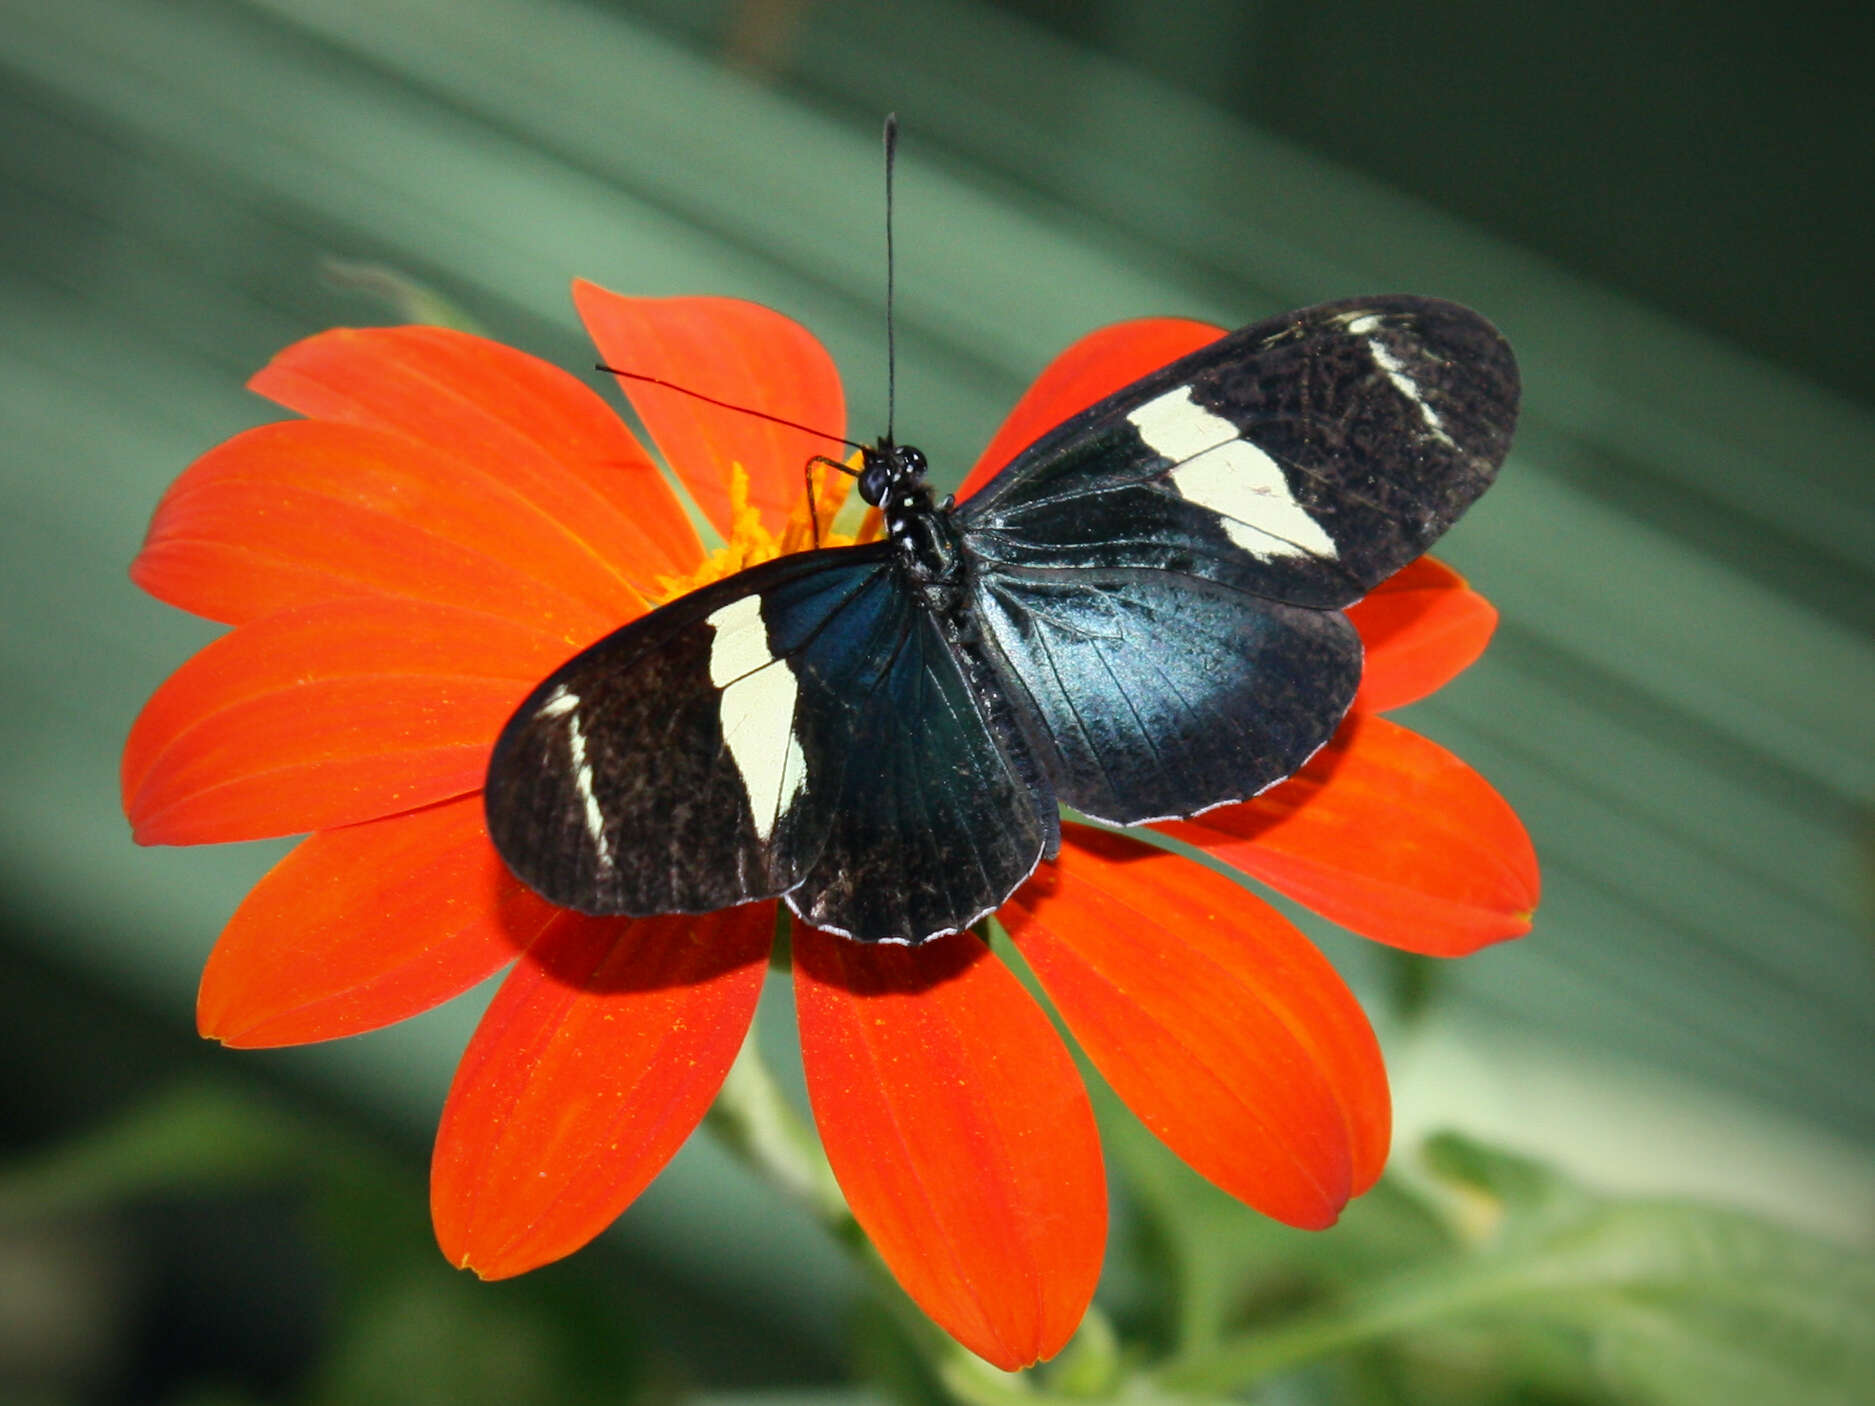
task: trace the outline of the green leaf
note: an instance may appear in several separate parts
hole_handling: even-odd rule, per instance
[[[1160,1376],[1171,1387],[1233,1388],[1351,1349],[1389,1342],[1411,1346],[1445,1330],[1484,1329],[1552,1348],[1544,1376],[1553,1388],[1573,1365],[1576,1387],[1651,1406],[1701,1406],[1736,1401],[1761,1406],[1844,1406],[1875,1401],[1875,1260],[1741,1212],[1664,1199],[1628,1200],[1596,1196],[1537,1163],[1449,1134],[1428,1144],[1430,1164],[1466,1201],[1462,1221],[1484,1225],[1471,1244],[1370,1285],[1334,1309],[1318,1310],[1172,1364]]]
[[[1450,1249],[1452,1233],[1399,1179],[1387,1179],[1346,1208],[1340,1223],[1327,1233],[1296,1230],[1263,1217],[1201,1178],[1158,1141],[1095,1076],[1090,1082],[1107,1152],[1124,1175],[1121,1184],[1130,1196],[1137,1230],[1131,1250],[1150,1281],[1143,1296],[1149,1307],[1168,1318],[1163,1335],[1180,1354],[1202,1351],[1235,1323],[1298,1311],[1342,1288]]]
[[[95,1209],[136,1197],[275,1182],[302,1172],[313,1139],[308,1129],[277,1109],[214,1083],[176,1086],[68,1140],[0,1168],[0,1224]]]
[[[1049,1392],[1057,1396],[1095,1400],[1109,1400],[1121,1370],[1121,1345],[1110,1322],[1099,1307],[1091,1305],[1080,1327],[1067,1346],[1043,1371]]]
[[[333,1321],[325,1352],[297,1400],[316,1406],[506,1405],[539,1401],[564,1406],[596,1406],[638,1399],[652,1387],[644,1353],[616,1289],[596,1266],[555,1266],[512,1284],[485,1284],[450,1267],[436,1251],[419,1176],[338,1124],[294,1114],[263,1095],[213,1081],[176,1086],[0,1172],[0,1229],[165,1196],[214,1197],[260,1187],[292,1187],[305,1198],[318,1245],[335,1268]],[[236,1403],[237,1396],[209,1392],[199,1401]]]
[[[320,1365],[308,1398],[312,1406],[503,1406],[519,1402],[553,1402],[560,1406],[590,1406],[634,1400],[645,1383],[630,1323],[602,1320],[603,1295],[589,1295],[595,1311],[583,1312],[570,1293],[555,1294],[538,1283],[484,1284],[432,1260],[409,1262],[402,1273],[351,1287],[331,1350]]]

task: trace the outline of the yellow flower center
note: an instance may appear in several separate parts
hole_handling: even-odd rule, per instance
[[[804,494],[779,534],[771,532],[750,500],[750,477],[738,462],[728,468],[731,521],[728,542],[706,555],[695,571],[684,575],[658,577],[661,604],[776,557],[813,548],[816,538],[815,523],[819,522],[818,542],[821,547],[846,546],[878,537],[881,515],[870,508],[856,533],[837,533],[828,526],[843,507],[854,482],[853,477],[823,467],[814,477],[815,487],[811,502]],[[856,471],[861,457],[856,453],[847,463]]]

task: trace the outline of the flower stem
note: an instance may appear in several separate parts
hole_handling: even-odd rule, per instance
[[[1081,1406],[1088,1394],[1040,1392],[1029,1373],[1005,1373],[984,1362],[938,1329],[894,1281],[854,1220],[814,1132],[786,1096],[761,1056],[756,1031],[752,1027],[708,1115],[707,1124],[729,1152],[812,1214],[855,1259],[879,1290],[881,1302],[954,1398],[971,1406]],[[1100,1319],[1097,1339],[1111,1339],[1111,1332]]]
[[[1417,1281],[1331,1311],[1310,1313],[1283,1324],[1233,1336],[1210,1348],[1173,1359],[1151,1374],[1162,1386],[1177,1391],[1236,1392],[1269,1376],[1414,1329],[1486,1307],[1516,1293],[1514,1276],[1474,1275],[1455,1283]]]
[[[787,1099],[762,1058],[753,1026],[708,1115],[707,1123],[728,1150],[810,1212],[844,1244],[863,1241],[816,1137]]]
[[[1229,1339],[1211,1349],[1170,1362],[1154,1374],[1160,1383],[1173,1390],[1207,1392],[1236,1390],[1274,1374],[1299,1367],[1390,1333],[1396,1326],[1391,1320],[1375,1323],[1340,1316],[1315,1318]]]

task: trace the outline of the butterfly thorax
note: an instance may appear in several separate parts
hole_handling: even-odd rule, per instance
[[[887,537],[898,554],[898,568],[907,584],[920,595],[954,642],[973,634],[967,603],[966,559],[956,529],[950,519],[951,497],[937,503],[924,480],[929,464],[920,450],[885,440],[864,451],[864,462],[857,487],[863,499],[883,513]]]
[[[949,499],[939,506],[924,481],[928,461],[915,447],[894,445],[888,440],[866,450],[857,488],[863,499],[883,513],[887,537],[897,548],[903,569],[912,583],[922,588],[954,586],[961,574],[962,561],[957,534],[948,520]]]

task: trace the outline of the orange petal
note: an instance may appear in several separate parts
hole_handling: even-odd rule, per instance
[[[559,911],[538,898],[510,875],[486,837],[480,793],[417,812],[315,835],[298,846],[252,890],[224,931],[204,970],[198,1001],[198,1026],[204,1035],[238,1047],[282,1046],[343,1037],[384,1026],[424,1011],[473,986],[515,958]]]
[[[690,571],[702,550],[684,511],[643,448],[594,390],[544,361],[487,339],[433,326],[331,330],[290,346],[248,382],[252,390],[311,418],[385,429],[417,441],[461,463],[465,469],[506,484],[556,522],[569,525],[589,552],[624,575],[642,595],[655,596],[657,577]]]
[[[606,1228],[665,1165],[704,1115],[743,1042],[760,993],[774,927],[774,905],[763,901],[699,917],[681,915],[632,920],[562,914],[535,943],[497,993],[459,1065],[441,1120],[432,1168],[431,1199],[437,1239],[449,1261],[489,1279],[512,1276],[569,1254]]]
[[[1497,611],[1483,596],[1470,589],[1460,574],[1430,557],[1421,557],[1383,582],[1347,612],[1361,634],[1366,651],[1363,679],[1352,707],[1365,711],[1382,711],[1415,701],[1441,688],[1482,654],[1496,626]]]
[[[978,939],[966,932],[916,948],[863,945],[796,925],[794,941],[795,989],[808,1089],[824,1147],[853,1213],[900,1283],[937,1323],[985,1360],[1010,1371],[1054,1355],[1074,1332],[1094,1291],[1105,1241],[1106,1210],[1101,1157],[1090,1105],[1071,1058],[1044,1013]]]
[[[124,803],[139,843],[209,843],[302,833],[380,818],[478,790],[496,734],[529,689],[569,655],[565,642],[479,612],[376,597],[357,597],[289,611],[240,627],[202,649],[157,690],[133,726],[120,769]]]
[[[739,462],[750,477],[750,500],[768,531],[778,536],[806,491],[805,466],[814,455],[844,455],[845,404],[837,370],[824,348],[801,325],[762,305],[719,297],[627,298],[584,281],[574,282],[574,299],[587,331],[610,366],[655,377],[734,406],[779,416],[820,433],[794,429],[644,382],[621,379],[619,383],[670,467],[682,480],[700,509],[726,538],[730,533],[729,466]]]
[[[1232,881],[1186,858],[1119,835],[1072,826],[1055,867],[1045,867],[1002,909],[1001,918],[1081,1046],[1120,1096],[1165,1143],[1199,1173],[1268,1216],[1301,1228],[1332,1225],[1348,1198],[1372,1185],[1384,1165],[1390,1134],[1390,1100],[1379,1046],[1359,1005],[1326,959],[1279,913]]]
[[[140,586],[173,605],[227,623],[241,623],[290,607],[354,594],[390,594],[483,610],[560,634],[576,647],[642,612],[645,601],[581,538],[578,525],[562,522],[508,484],[487,476],[461,459],[384,430],[320,420],[269,424],[235,437],[197,460],[165,494],[131,574]]]
[[[1066,419],[1135,380],[1224,335],[1223,329],[1204,323],[1178,318],[1141,318],[1109,326],[1081,338],[1054,359],[1020,399],[957,491],[960,499],[977,490],[1028,445]]]
[[[1539,899],[1539,870],[1527,832],[1509,805],[1476,771],[1436,744],[1383,718],[1354,714],[1296,776],[1251,801],[1157,827],[1266,882],[1323,916],[1377,941],[1431,956],[1458,956],[1527,931]]]

